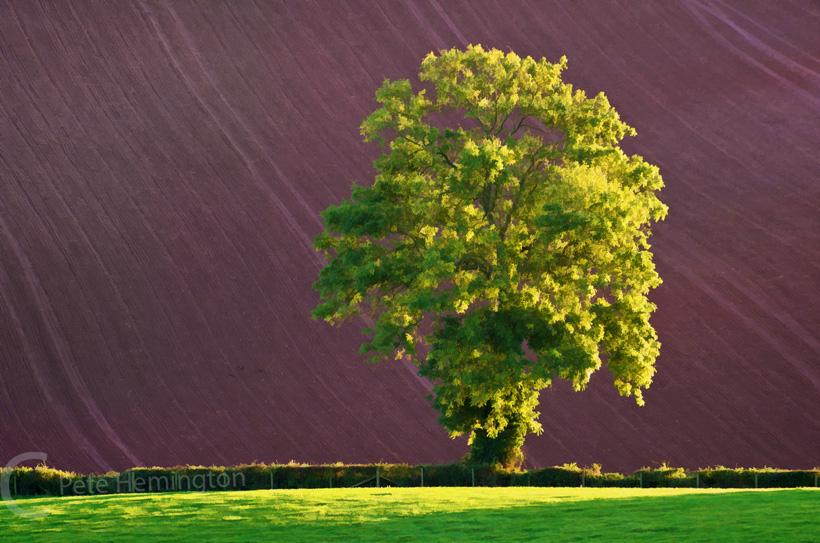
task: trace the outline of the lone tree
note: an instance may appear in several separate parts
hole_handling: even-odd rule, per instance
[[[521,447],[528,432],[541,433],[536,408],[540,391],[556,377],[570,381],[576,391],[584,389],[604,358],[620,394],[633,397],[642,405],[642,390],[650,385],[660,345],[648,318],[655,307],[647,298],[648,291],[661,283],[649,251],[650,222],[664,219],[667,209],[654,194],[663,186],[658,168],[621,151],[619,141],[636,132],[621,120],[602,93],[591,99],[560,80],[566,57],[555,64],[471,45],[466,51],[454,49],[426,56],[419,75],[433,93],[414,92],[409,81],[385,81],[375,96],[381,105],[360,127],[366,141],[377,140],[389,149],[374,162],[379,173],[371,187],[354,186],[351,199],[322,212],[327,229],[313,243],[329,261],[314,285],[323,298],[312,316],[335,324],[357,315],[368,317],[367,341],[360,350],[372,360],[408,356],[434,384],[432,402],[451,437],[470,432],[470,461],[516,467],[523,461]]]

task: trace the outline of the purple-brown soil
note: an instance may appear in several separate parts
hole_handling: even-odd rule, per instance
[[[569,57],[568,81],[592,94],[602,90],[637,134],[624,148],[661,167],[670,217],[654,229],[653,249],[664,284],[651,295],[658,308],[652,319],[663,345],[645,408],[618,396],[605,369],[582,394],[559,382],[541,395],[543,435],[526,440],[529,466],[602,463],[605,470],[631,470],[664,462],[690,468],[712,465],[805,468],[820,465],[820,37],[820,6],[812,1],[704,0],[657,2],[472,1],[460,0],[244,2],[57,2],[17,0],[0,5],[0,464],[25,451],[43,451],[57,468],[96,472],[139,465],[232,464],[251,462],[452,462],[467,451],[464,439],[450,440],[424,397],[427,391],[411,370],[398,362],[371,367],[358,355],[361,322],[334,329],[309,317],[318,299],[311,286],[321,266],[310,240],[322,229],[318,212],[348,196],[352,183],[371,183],[377,147],[361,142],[358,125],[376,106],[373,93],[383,80],[413,77],[428,51],[476,43],[552,61]]]

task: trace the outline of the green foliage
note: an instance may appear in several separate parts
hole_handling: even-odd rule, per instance
[[[65,479],[78,477],[77,473],[58,470],[48,467],[46,464],[42,463],[33,468],[22,466],[18,466],[11,470],[11,475],[14,479],[14,489],[18,495],[59,495],[60,481]],[[4,471],[0,468],[0,472]]]
[[[645,468],[627,476],[617,473],[603,473],[600,464],[593,464],[591,468],[581,468],[575,463],[527,471],[511,471],[496,463],[471,465],[465,463],[438,465],[377,464],[357,465],[342,464],[312,465],[290,462],[286,464],[254,464],[229,467],[179,466],[168,468],[136,468],[120,473],[111,471],[101,475],[86,475],[56,470],[41,465],[36,468],[18,467],[11,470],[12,493],[16,496],[63,496],[158,493],[180,491],[239,491],[269,489],[344,488],[356,486],[376,487],[375,476],[378,467],[381,486],[418,487],[423,486],[430,487],[473,486],[503,487],[510,486],[597,487],[692,488],[755,488],[755,474],[758,488],[782,488],[815,487],[820,470],[796,471],[769,468],[757,469],[731,469],[720,466],[693,472],[664,465],[656,469]]]
[[[435,92],[413,91],[408,81],[386,81],[375,95],[381,107],[364,120],[361,129],[366,141],[378,140],[388,148],[374,163],[379,172],[372,187],[355,186],[350,199],[321,213],[327,229],[315,239],[315,246],[329,261],[314,285],[323,299],[312,316],[335,324],[354,316],[366,316],[373,324],[364,331],[371,338],[360,349],[373,360],[407,356],[435,383],[433,405],[440,413],[440,421],[454,436],[471,432],[472,461],[517,465],[521,460],[520,447],[527,432],[541,432],[536,410],[539,393],[557,376],[582,391],[605,358],[619,392],[643,404],[642,391],[650,385],[660,345],[648,318],[655,307],[646,298],[650,289],[660,284],[649,250],[650,223],[665,218],[667,208],[654,195],[663,185],[657,168],[619,150],[619,141],[636,132],[621,120],[602,93],[592,98],[560,80],[567,58],[553,64],[474,46],[428,54],[421,66],[420,78]]]

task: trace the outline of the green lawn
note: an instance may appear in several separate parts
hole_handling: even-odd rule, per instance
[[[666,541],[732,542],[792,541],[817,543],[820,539],[820,491],[812,489],[767,490],[742,490],[530,488],[395,488],[251,491],[247,492],[146,494],[53,498],[28,498],[16,502],[24,510],[46,509],[51,514],[38,519],[21,519],[0,505],[0,538],[4,543],[39,541],[273,541],[277,542],[372,541],[402,542],[411,541],[601,541],[657,542]]]

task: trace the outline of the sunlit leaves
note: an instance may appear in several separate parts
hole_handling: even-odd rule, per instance
[[[374,164],[379,172],[372,186],[354,188],[350,199],[321,213],[327,229],[314,242],[329,260],[315,285],[323,299],[313,316],[336,323],[356,315],[368,315],[374,322],[362,351],[374,360],[408,355],[434,383],[434,403],[446,428],[456,434],[480,429],[491,440],[513,426],[522,432],[539,431],[535,410],[539,391],[556,378],[569,380],[578,391],[586,386],[593,372],[606,362],[620,392],[642,402],[641,390],[650,385],[660,345],[648,319],[654,308],[645,295],[660,282],[649,251],[650,224],[666,217],[666,208],[654,194],[663,186],[658,168],[619,150],[620,140],[636,132],[622,121],[602,93],[591,98],[561,81],[567,58],[553,64],[475,46],[463,51],[452,49],[425,57],[419,77],[433,92],[414,92],[408,81],[386,81],[376,94],[380,107],[363,121],[361,131],[366,141],[378,141],[387,148]]]

